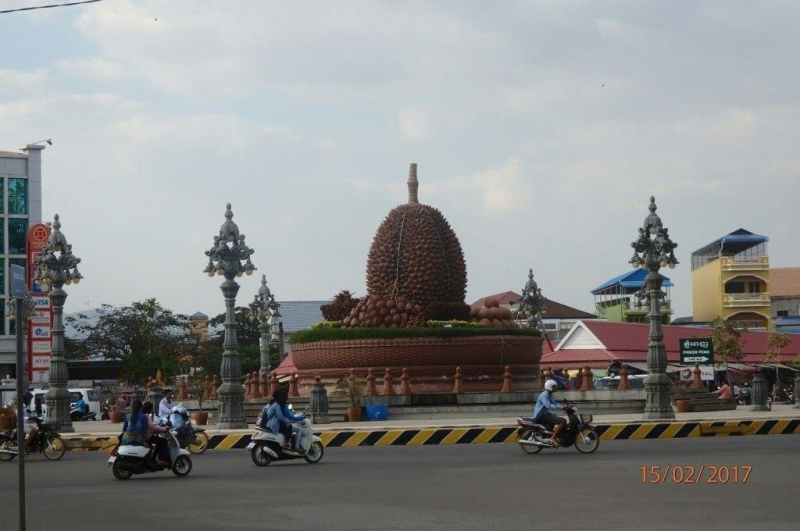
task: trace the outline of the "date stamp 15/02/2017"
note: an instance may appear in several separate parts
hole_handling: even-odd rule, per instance
[[[742,484],[747,483],[753,469],[753,465],[677,465],[668,464],[664,465],[658,465],[640,466],[640,471],[642,483],[647,484],[665,484],[669,483],[678,484]]]

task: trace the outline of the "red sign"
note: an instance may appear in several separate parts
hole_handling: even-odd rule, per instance
[[[26,256],[28,268],[28,285],[36,307],[35,314],[28,326],[27,350],[28,378],[31,383],[40,384],[49,383],[50,360],[52,356],[52,348],[51,331],[53,316],[48,294],[49,286],[40,286],[33,281],[36,271],[35,259],[43,252],[50,234],[50,227],[42,223],[37,223],[30,227],[28,231]]]

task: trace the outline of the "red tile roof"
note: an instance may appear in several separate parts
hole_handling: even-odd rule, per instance
[[[771,297],[800,297],[800,267],[787,267],[785,268],[771,268],[770,273],[769,292]]]
[[[562,368],[564,362],[579,363],[582,356],[588,364],[596,363],[603,359],[617,360],[625,362],[646,362],[649,337],[649,324],[604,322],[606,321],[583,321],[575,327],[582,326],[595,336],[601,344],[597,349],[557,349],[552,353],[542,355],[542,366],[551,363]],[[668,363],[679,363],[680,357],[678,341],[682,339],[708,337],[713,330],[704,328],[666,325],[662,326],[663,340]],[[767,332],[752,331],[742,335],[744,356],[740,363],[760,363],[765,361],[765,353],[767,349]],[[792,362],[800,351],[800,336],[789,334],[790,344],[782,349],[778,361],[783,363]]]

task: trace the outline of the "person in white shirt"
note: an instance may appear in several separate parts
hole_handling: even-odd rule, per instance
[[[169,416],[172,412],[173,405],[172,399],[174,396],[172,389],[166,388],[164,391],[164,397],[159,403],[158,417],[165,417],[169,418]]]

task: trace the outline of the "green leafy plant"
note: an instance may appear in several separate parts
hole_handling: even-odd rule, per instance
[[[335,392],[337,396],[347,396],[351,402],[351,407],[356,408],[361,406],[361,397],[363,396],[366,385],[366,381],[361,377],[354,375],[345,375],[337,380],[335,384]]]

